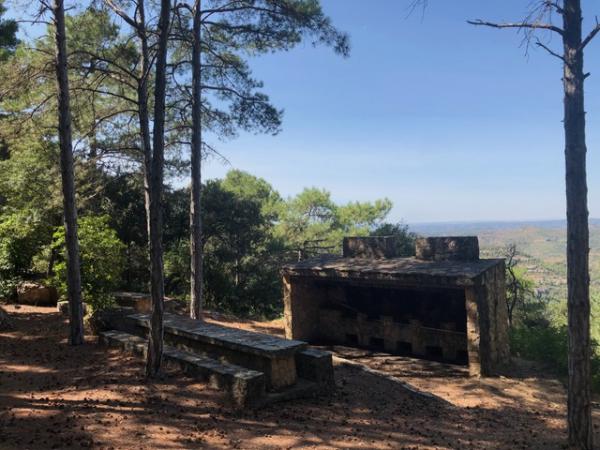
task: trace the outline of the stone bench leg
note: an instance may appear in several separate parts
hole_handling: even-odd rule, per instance
[[[270,361],[270,373],[269,375],[271,387],[275,389],[291,386],[296,383],[296,366],[294,356],[288,356],[290,357],[279,358],[275,358]]]
[[[333,385],[334,381],[332,357],[331,353],[324,351],[310,348],[299,352],[296,355],[296,364],[298,376],[304,379],[315,382],[324,387]]]

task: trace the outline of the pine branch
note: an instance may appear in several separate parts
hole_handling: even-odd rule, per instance
[[[580,52],[582,50],[590,43],[600,30],[600,24],[598,21],[598,17],[596,17],[596,26],[592,30],[583,40],[579,48]]]
[[[566,65],[566,61],[564,57],[564,56],[561,55],[555,52],[544,44],[538,40],[537,39],[536,44],[537,46],[545,50],[551,55],[559,59],[565,63]]]
[[[530,23],[526,22],[514,23],[497,23],[484,21],[480,19],[475,20],[468,20],[467,23],[477,26],[485,26],[489,27],[502,29],[506,28],[529,29],[542,29],[552,31],[557,33],[562,36],[564,34],[564,30],[554,25],[545,23]]]

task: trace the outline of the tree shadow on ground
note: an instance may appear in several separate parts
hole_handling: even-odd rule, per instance
[[[317,398],[272,405],[259,410],[237,411],[223,405],[221,393],[208,389],[206,385],[169,369],[163,378],[147,384],[143,377],[143,362],[136,358],[89,343],[81,347],[70,347],[66,342],[66,324],[63,317],[52,315],[28,316],[20,312],[16,331],[0,334],[0,440],[3,448],[278,448],[487,448],[560,448],[565,438],[563,410],[554,408],[535,410],[526,405],[497,408],[458,408],[436,400],[415,395],[393,381],[344,365],[336,366],[336,389]]]

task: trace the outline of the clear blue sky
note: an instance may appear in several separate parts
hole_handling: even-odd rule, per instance
[[[522,36],[511,30],[494,30],[467,25],[465,19],[517,20],[523,17],[529,1],[431,0],[423,16],[420,11],[406,18],[409,0],[321,0],[325,10],[337,26],[351,35],[352,50],[349,59],[340,58],[328,49],[302,45],[293,51],[252,59],[251,64],[257,78],[262,79],[274,104],[285,109],[283,130],[278,136],[242,135],[236,140],[216,144],[232,165],[211,161],[205,165],[204,178],[222,177],[232,166],[267,179],[283,196],[294,195],[308,185],[329,189],[336,201],[365,200],[388,197],[395,203],[390,219],[408,222],[553,219],[565,217],[561,69],[560,61],[533,47],[527,57],[521,44]],[[589,199],[591,216],[600,216],[600,37],[588,47],[586,69],[593,74],[587,81]],[[583,1],[588,18],[600,13],[600,7],[593,0]],[[556,36],[548,44],[560,48]]]

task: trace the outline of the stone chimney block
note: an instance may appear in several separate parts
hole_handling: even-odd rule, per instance
[[[397,250],[397,236],[371,236],[369,237],[345,237],[343,240],[343,257],[354,258],[369,258],[373,259],[388,258],[393,258],[399,256]]]
[[[479,246],[477,236],[453,237],[446,236],[444,237],[434,237],[418,238],[415,245],[416,255],[416,259],[435,261],[475,261],[479,259]]]

